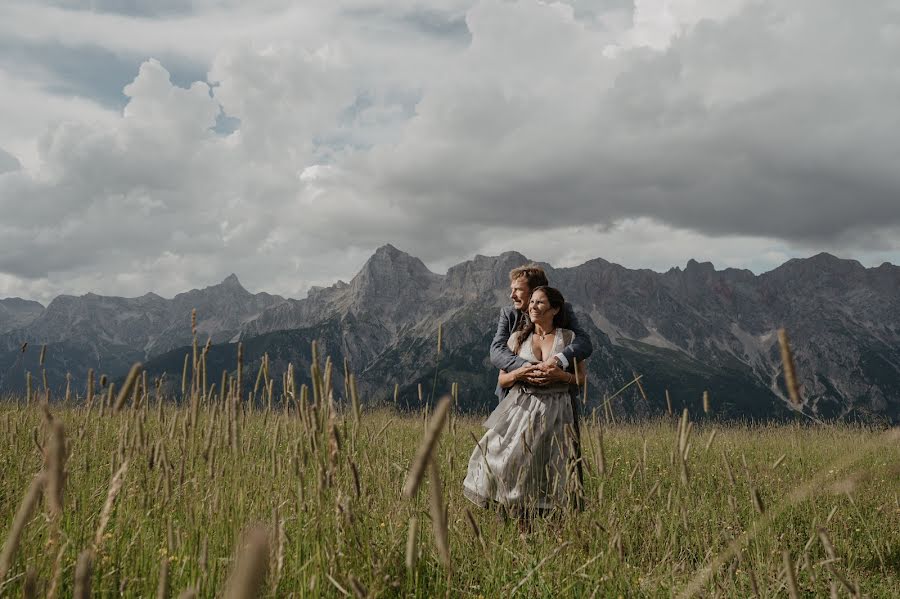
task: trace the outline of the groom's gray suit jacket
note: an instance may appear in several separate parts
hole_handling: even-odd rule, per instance
[[[507,306],[501,309],[496,332],[490,348],[490,358],[492,365],[497,368],[508,372],[527,364],[527,361],[516,355],[508,348],[508,341],[512,333],[516,330],[521,319],[526,317],[523,312],[511,306]],[[574,373],[574,364],[576,359],[580,361],[588,358],[593,350],[589,335],[580,327],[570,303],[566,302],[563,308],[568,317],[569,323],[568,329],[572,330],[575,336],[571,344],[565,347],[562,352],[568,362],[568,370]],[[499,382],[495,392],[500,399],[505,397],[507,390],[500,387]]]

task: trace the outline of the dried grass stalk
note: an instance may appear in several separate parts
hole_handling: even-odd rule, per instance
[[[604,443],[602,427],[598,427],[598,431],[597,436],[598,440],[597,457],[597,462],[598,474],[602,476],[606,473],[606,464]]]
[[[509,594],[510,597],[514,596],[518,590],[522,588],[535,572],[541,568],[544,564],[556,556],[561,551],[571,544],[571,542],[567,541],[561,544],[552,552],[541,560],[538,564],[528,571],[524,577],[515,585]]]
[[[481,532],[480,528],[477,523],[471,511],[467,507],[465,510],[466,517],[470,527],[478,540],[481,546],[483,551],[486,551],[486,545]]]
[[[89,411],[93,403],[94,395],[94,369],[92,368],[88,370],[87,378],[86,399],[86,406]]]
[[[725,466],[726,472],[729,482],[731,486],[735,486],[736,482],[732,469],[725,453],[724,448],[722,451],[722,458]]]
[[[369,595],[368,591],[364,585],[356,578],[352,574],[349,577],[350,586],[353,591],[354,595],[359,599],[366,599]]]
[[[140,362],[136,362],[132,366],[118,395],[113,409],[114,413],[118,413],[124,405],[135,384],[141,371],[142,365]]]
[[[29,566],[25,576],[25,579],[23,584],[22,595],[23,599],[36,599],[37,595],[38,580],[37,573],[33,566]]]
[[[50,514],[54,518],[62,517],[64,494],[65,463],[66,455],[64,429],[62,423],[56,418],[50,424],[50,437],[45,457],[45,469],[47,473],[47,500]]]
[[[448,526],[446,514],[444,508],[442,489],[438,467],[434,460],[430,460],[430,510],[432,521],[432,526],[435,539],[435,543],[440,561],[445,567],[449,568],[451,564],[450,559]]]
[[[157,591],[157,599],[164,599],[168,596],[169,576],[169,565],[168,556],[162,556],[160,563],[160,567]]]
[[[349,385],[351,397],[352,412],[355,424],[358,424],[361,416],[361,408],[357,389],[357,385],[355,375],[351,374],[350,375]]]
[[[68,542],[61,542],[54,562],[50,581],[47,588],[46,599],[55,599],[59,588],[62,576],[62,569],[63,557],[68,546]]]
[[[785,572],[785,581],[790,599],[799,599],[800,595],[798,587],[793,563],[790,554],[789,550],[784,550],[782,553]]]
[[[91,596],[91,585],[93,562],[93,553],[90,549],[86,549],[79,554],[76,565],[74,585],[73,599],[89,599]]]
[[[678,431],[678,450],[679,454],[683,455],[687,444],[688,436],[688,423],[689,413],[687,408],[684,407]]]
[[[257,525],[252,527],[245,533],[239,546],[234,568],[228,581],[224,595],[225,599],[251,599],[265,595],[263,589],[266,579],[269,561],[269,536],[266,530],[261,526]]]
[[[819,528],[817,532],[827,556],[831,560],[837,559],[836,553],[827,531],[825,528]]]
[[[792,404],[799,406],[802,402],[799,391],[799,386],[797,381],[794,360],[788,337],[784,328],[778,330],[778,337],[781,350],[782,360],[785,378],[785,382]]]
[[[409,523],[405,559],[406,566],[409,572],[411,572],[415,569],[418,555],[416,542],[417,540],[417,518],[414,516],[410,518]]]
[[[238,345],[237,364],[237,396],[240,397],[241,393],[243,377],[244,354],[243,343],[239,341]]]
[[[709,451],[714,440],[717,434],[717,429],[714,429],[710,434],[709,438],[705,446],[704,451],[707,452]]]
[[[763,502],[762,498],[757,488],[755,486],[750,489],[751,497],[755,510],[761,515],[765,513],[765,506]]]
[[[403,495],[408,498],[412,498],[416,494],[424,474],[425,469],[431,457],[432,452],[437,443],[452,402],[452,397],[444,396],[439,402],[433,413],[428,430],[420,446],[416,457],[410,469],[403,488]]]
[[[0,555],[0,580],[4,580],[9,570],[20,541],[22,532],[27,524],[44,488],[46,475],[42,472],[35,476],[16,514]]]
[[[124,483],[124,478],[128,468],[128,461],[126,460],[121,465],[118,470],[112,478],[105,503],[102,509],[98,526],[95,534],[94,545],[94,551],[97,552],[101,546],[105,530],[110,520],[115,503],[115,500]]]
[[[646,393],[639,379],[642,378],[635,372],[632,373],[635,378],[635,382],[640,394],[644,401],[649,401]]]

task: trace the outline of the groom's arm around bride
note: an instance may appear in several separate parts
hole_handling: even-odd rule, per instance
[[[490,358],[492,365],[502,371],[509,372],[527,365],[527,361],[515,354],[508,346],[509,338],[519,326],[521,319],[527,318],[525,313],[532,289],[549,284],[542,268],[534,263],[514,269],[510,272],[510,299],[513,305],[502,308],[498,319],[497,329],[490,348]],[[560,370],[570,370],[575,361],[583,361],[591,355],[593,348],[588,334],[581,328],[570,304],[565,302],[564,310],[569,322],[568,328],[575,334],[572,341],[559,353],[544,362],[557,362]],[[538,385],[542,379],[545,383],[552,382],[558,378],[552,369],[544,367],[531,382]],[[506,391],[498,385],[496,390],[498,397],[504,398]]]

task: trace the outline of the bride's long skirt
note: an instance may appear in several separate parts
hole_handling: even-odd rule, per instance
[[[562,386],[539,388],[517,385],[510,390],[484,424],[487,430],[471,454],[464,484],[464,494],[470,500],[483,508],[495,502],[514,510],[543,510],[573,505],[577,492],[574,459],[574,420],[568,387]]]

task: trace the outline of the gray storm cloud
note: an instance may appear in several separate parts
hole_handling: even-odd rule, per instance
[[[8,130],[36,132],[0,140],[0,271],[1,290],[89,288],[120,292],[175,291],[237,271],[249,286],[295,295],[308,285],[350,276],[369,250],[387,241],[440,265],[485,251],[516,249],[542,259],[592,257],[614,244],[641,264],[670,264],[674,257],[636,232],[635,225],[669,237],[679,256],[704,258],[729,245],[778,260],[787,248],[899,252],[895,233],[900,225],[900,119],[892,101],[900,92],[895,56],[900,55],[900,19],[887,0],[851,7],[836,0],[812,2],[645,0],[596,4],[480,1],[422,5],[358,0],[333,6],[293,7],[275,0],[258,9],[171,2],[154,14],[141,2],[107,2],[96,18],[77,12],[96,49],[78,57],[134,56],[145,37],[150,50],[122,92],[124,108],[89,113],[59,93],[92,88],[69,77],[54,88],[62,64],[21,64],[5,72],[0,58],[0,80],[18,85],[23,99],[46,98],[46,120],[38,103],[28,112],[12,95],[0,99],[0,112],[35,119]],[[206,81],[173,83],[165,58],[155,59],[163,34],[196,30],[195,39],[175,34],[164,52],[182,64],[209,63]],[[86,33],[50,27],[31,30],[21,47],[79,47]],[[16,45],[15,18],[59,18],[58,9],[13,2],[3,26],[6,49]],[[110,96],[107,81],[98,75],[97,105]],[[60,50],[32,56],[32,60],[62,61]],[[216,47],[199,48],[197,40],[215,40]],[[294,22],[311,35],[290,34]],[[122,28],[140,35],[122,38]]]
[[[20,169],[21,165],[16,157],[0,148],[0,174],[15,171]]]
[[[900,178],[894,165],[900,152],[900,119],[888,100],[900,92],[894,61],[898,47],[894,28],[884,22],[889,7],[850,12],[840,3],[809,2],[780,6],[753,4],[721,23],[703,22],[661,52],[632,51],[610,65],[578,22],[569,22],[551,38],[548,53],[527,64],[535,65],[533,79],[483,65],[503,52],[528,54],[533,32],[502,38],[491,16],[476,14],[475,41],[461,61],[472,68],[459,90],[425,97],[402,145],[373,153],[372,176],[426,219],[471,218],[471,222],[514,223],[527,227],[611,222],[626,217],[647,217],[710,234],[750,234],[804,242],[829,240],[851,231],[876,229],[900,223]],[[426,200],[430,189],[441,189],[446,201],[434,204]],[[582,49],[575,68],[572,48]],[[483,47],[477,42],[479,34],[488,36]]]

